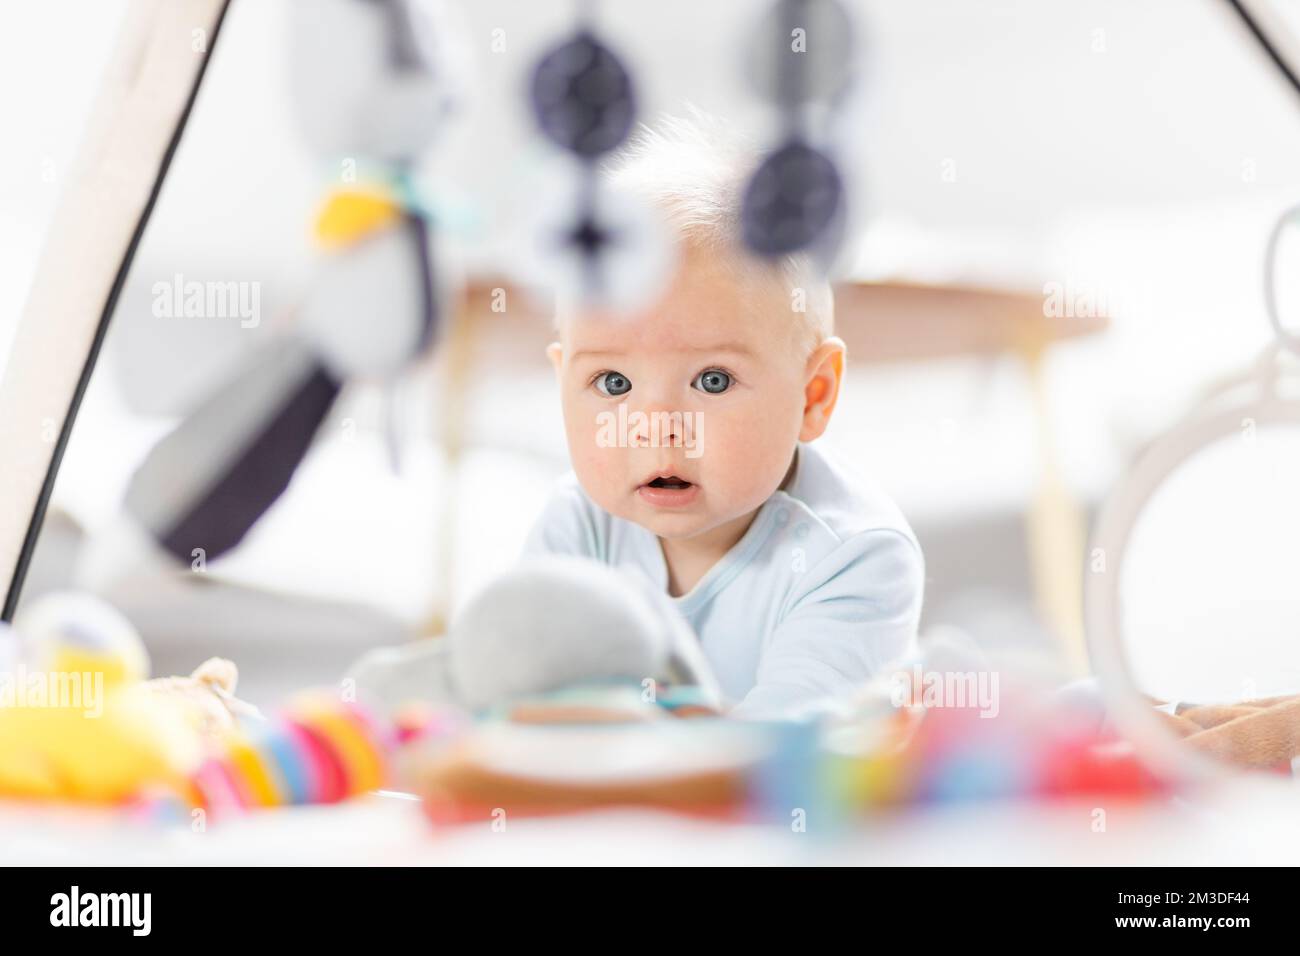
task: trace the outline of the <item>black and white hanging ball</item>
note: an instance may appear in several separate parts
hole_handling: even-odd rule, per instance
[[[833,162],[825,155],[798,139],[785,143],[765,159],[749,182],[743,198],[742,213],[743,238],[746,246],[759,255],[779,256],[810,248],[823,239],[839,215],[844,193],[841,177]]]
[[[783,108],[794,108],[815,104],[829,104],[842,95],[853,80],[857,38],[854,20],[839,0],[778,0],[756,23],[751,42],[744,47],[744,70],[754,88],[767,101]]]
[[[532,104],[543,133],[558,146],[582,158],[591,159],[617,148],[629,134],[635,118],[635,98],[630,75],[615,54],[585,30],[571,38],[544,56],[536,66],[531,84]]]

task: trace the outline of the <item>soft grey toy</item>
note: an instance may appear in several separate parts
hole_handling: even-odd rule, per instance
[[[526,561],[495,580],[467,604],[444,637],[371,652],[354,664],[348,674],[366,700],[387,711],[413,701],[455,705],[476,711],[532,695],[613,679],[652,680],[663,685],[692,685],[698,689],[705,704],[721,708],[722,698],[692,630],[668,599],[644,579],[586,559],[556,556]]]

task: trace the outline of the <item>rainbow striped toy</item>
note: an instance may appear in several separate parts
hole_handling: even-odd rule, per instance
[[[205,760],[191,778],[193,803],[221,817],[253,808],[336,802],[383,787],[390,775],[390,755],[398,741],[398,729],[383,724],[359,704],[343,701],[330,692],[313,692],[299,696],[273,718],[265,721],[244,720],[225,740],[224,751]]]

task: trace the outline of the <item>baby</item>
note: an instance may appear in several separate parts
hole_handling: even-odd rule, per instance
[[[812,444],[830,423],[843,377],[846,347],[834,336],[831,288],[800,255],[769,264],[746,255],[739,244],[739,196],[753,162],[706,117],[698,113],[688,120],[667,117],[658,130],[644,130],[609,171],[609,187],[645,198],[659,209],[679,237],[678,271],[656,304],[630,315],[562,308],[557,319],[558,340],[547,350],[556,369],[573,472],[559,485],[530,536],[526,552],[580,555],[644,575],[670,596],[695,633],[735,716],[787,718],[851,693],[912,646],[921,607],[924,573],[921,551],[904,517],[889,499],[854,478]]]

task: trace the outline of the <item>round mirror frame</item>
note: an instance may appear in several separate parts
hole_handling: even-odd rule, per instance
[[[1183,464],[1214,442],[1241,434],[1243,421],[1250,420],[1258,427],[1282,425],[1300,426],[1300,400],[1279,396],[1275,389],[1279,351],[1275,346],[1264,357],[1259,368],[1218,391],[1169,432],[1154,441],[1104,501],[1089,547],[1090,556],[1101,550],[1105,570],[1084,573],[1084,616],[1088,653],[1114,723],[1156,770],[1176,780],[1222,779],[1235,771],[1228,765],[1189,749],[1162,723],[1134,681],[1125,652],[1120,587],[1123,557],[1140,515],[1158,489]],[[1253,383],[1254,395],[1244,401],[1230,399],[1230,393]]]

